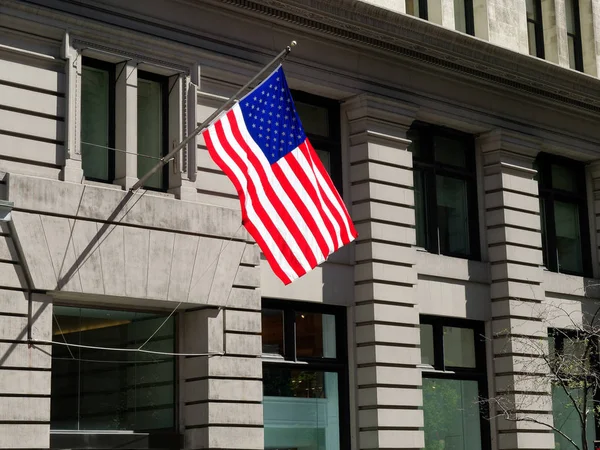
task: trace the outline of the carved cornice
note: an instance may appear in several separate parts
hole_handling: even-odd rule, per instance
[[[593,77],[558,66],[550,62],[512,51],[413,17],[397,13],[355,0],[201,0],[204,4],[209,2],[219,6],[286,24],[290,24],[335,37],[349,43],[370,47],[378,51],[385,52],[448,71],[456,72],[466,76],[561,103],[600,113],[600,80]],[[200,0],[183,0],[194,4]]]

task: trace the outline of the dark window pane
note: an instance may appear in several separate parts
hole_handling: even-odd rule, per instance
[[[284,320],[283,311],[271,309],[262,309],[262,354],[273,354],[284,355]]]
[[[296,335],[297,357],[336,358],[336,333],[335,316],[327,314],[296,312]]]
[[[575,10],[575,6],[574,2],[578,0],[565,0],[565,11],[566,15],[567,33],[577,34],[576,33]]]
[[[295,106],[301,121],[304,129],[307,134],[312,134],[324,137],[329,137],[330,130],[329,117],[329,112],[327,108],[323,107],[300,102],[295,102]]]
[[[407,134],[407,138],[412,142],[407,149],[412,152],[413,159],[418,160],[423,160],[426,156],[423,150],[421,143],[421,138],[420,133],[416,130],[409,130]]]
[[[420,324],[420,336],[421,358],[421,363],[423,364],[434,365],[434,349],[433,330],[433,326],[430,324]]]
[[[328,151],[323,150],[315,149],[315,151],[319,157],[321,162],[325,168],[327,172],[327,173],[331,175],[331,153]]]
[[[425,191],[424,174],[419,170],[415,169],[413,173],[414,175],[415,203],[415,214],[416,236],[416,244],[421,247],[427,248],[427,239],[426,204],[427,206]]]
[[[529,50],[529,54],[533,56],[537,56],[537,44],[536,39],[535,24],[531,22],[527,23],[528,38]]]
[[[575,171],[569,168],[559,165],[553,164],[551,168],[552,172],[552,182],[553,188],[576,193],[578,190],[578,182],[577,175]]]
[[[450,253],[466,255],[470,254],[469,233],[469,222],[467,188],[467,182],[463,180],[437,175],[436,180],[437,210],[440,252],[445,253]]]
[[[434,136],[434,145],[435,161],[441,163],[459,167],[466,168],[466,150],[464,141],[444,136]]]
[[[476,368],[474,335],[474,330],[469,328],[445,327],[443,329],[444,353],[444,366],[455,367]]]
[[[423,378],[423,397],[425,449],[457,449],[480,450],[481,446],[480,413],[479,408],[478,385],[476,381],[467,381],[443,379],[435,379]]]
[[[340,450],[340,439],[338,373],[282,369],[265,366],[263,370],[263,381],[264,395],[263,404],[265,449],[307,449]]]
[[[540,205],[540,210],[541,232],[542,242],[543,262],[546,267],[548,267],[548,250],[549,248],[546,218],[546,213],[545,200],[541,198],[539,199]]]
[[[163,119],[163,115],[162,86],[160,82],[140,78],[138,81],[138,103],[137,107],[138,121],[137,135],[138,143],[138,154],[143,156],[138,156],[138,177],[140,178],[149,172],[157,163],[157,158],[161,157],[163,153]],[[146,181],[145,186],[157,189],[164,189],[163,170],[158,170]]]
[[[582,254],[579,214],[579,207],[575,204],[560,202],[556,201],[554,204],[556,235],[556,246],[559,270],[580,273],[583,271]]]
[[[69,348],[54,344],[52,350],[51,429],[66,430],[146,430],[170,428],[174,427],[175,366],[173,357],[139,353],[128,353],[82,348]],[[53,324],[53,340],[92,346],[115,348],[136,348],[146,341],[164,321],[164,317],[142,313],[63,307],[58,306],[53,308],[56,318]],[[170,353],[175,351],[174,331],[174,319],[170,318],[147,345],[145,349]]]
[[[408,14],[416,17],[420,17],[419,4],[419,0],[406,0],[406,13]]]
[[[85,178],[109,181],[109,151],[107,147],[111,146],[110,137],[110,114],[114,114],[110,109],[110,87],[109,83],[110,77],[108,71],[90,67],[83,66],[81,80],[81,140],[82,166]]]
[[[466,15],[465,0],[454,0],[455,30],[465,33],[467,32],[466,25]]]
[[[573,36],[569,35],[567,37],[568,41],[569,59],[569,67],[572,69],[577,70],[576,57],[575,43],[575,39]]]

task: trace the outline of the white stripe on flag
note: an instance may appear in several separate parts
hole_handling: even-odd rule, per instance
[[[274,190],[294,221],[297,225],[311,250],[318,264],[325,260],[326,255],[323,255],[313,233],[294,203],[290,198],[274,173],[270,163],[256,142],[252,139],[244,121],[240,106],[236,105],[233,109],[240,133],[259,162]],[[294,180],[288,179],[291,183]],[[296,189],[299,195],[301,193]],[[313,210],[316,211],[313,204]]]
[[[292,280],[298,278],[298,274],[294,271],[287,261],[280,249],[275,243],[258,215],[254,209],[253,204],[253,197],[249,194],[247,186],[247,181],[240,167],[235,163],[221,144],[214,125],[208,129],[212,143],[219,156],[235,175],[240,185],[244,191],[246,201],[245,206],[247,214],[271,252],[277,263],[285,274]]]
[[[233,134],[229,118],[226,114],[221,120],[226,138],[229,144],[239,157],[247,166],[247,172],[254,185],[258,199],[275,226],[291,249],[293,255],[306,272],[312,269],[303,252],[298,245],[296,240],[278,213],[268,197],[255,167],[250,161],[245,151],[240,145]],[[250,136],[246,143],[254,142]],[[234,110],[239,109],[239,105],[234,106]]]

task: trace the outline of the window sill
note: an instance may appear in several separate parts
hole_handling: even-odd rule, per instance
[[[419,276],[423,275],[432,277],[443,278],[486,284],[491,282],[490,278],[489,263],[430,253],[423,249],[417,248],[416,269]]]

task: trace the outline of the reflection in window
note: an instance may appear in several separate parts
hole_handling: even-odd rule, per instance
[[[477,203],[476,189],[474,145],[472,136],[438,127],[420,123],[415,123],[409,132],[408,137],[411,141],[409,148],[413,155],[416,240],[418,245],[433,253],[477,259],[479,255]]]
[[[170,429],[174,427],[175,367],[174,358],[140,353],[129,353],[52,345],[51,404],[51,428],[57,430],[147,430]],[[164,320],[163,316],[143,313],[55,306],[54,311],[56,319],[53,323],[53,341],[92,346],[115,348],[137,348],[149,338]],[[175,352],[174,329],[174,320],[172,317],[144,347],[150,351]]]
[[[138,138],[138,178],[144,177],[156,164],[158,159],[166,153],[165,140],[167,131],[164,123],[166,116],[167,103],[164,98],[166,89],[162,81],[155,79],[156,77],[147,74],[139,76],[137,89],[138,95],[137,113],[138,117]],[[162,190],[167,188],[166,176],[168,164],[162,170],[158,170],[145,182],[145,187]],[[144,76],[151,78],[147,80]]]
[[[467,34],[474,35],[473,1],[474,0],[454,0],[454,8],[455,28],[456,30]]]
[[[264,398],[263,402],[264,418],[265,449],[304,449],[335,450],[340,449],[340,429],[338,391],[338,374],[329,372],[305,371],[267,367],[263,371]]]
[[[540,154],[536,161],[537,176],[539,189],[544,263],[549,270],[568,274],[585,275],[591,273],[591,255],[589,249],[589,228],[587,224],[587,203],[584,166],[578,162],[545,154]]]
[[[569,389],[568,395],[562,386],[553,385],[552,390],[553,416],[554,426],[559,429],[573,440],[582,449],[582,440],[581,436],[582,426],[582,422],[579,417],[578,412],[583,410],[583,389]],[[590,405],[590,411],[587,418],[586,431],[589,450],[593,450],[596,436],[593,410]],[[575,447],[559,433],[554,432],[555,442],[557,450],[575,450]],[[591,393],[586,404],[593,405],[593,399]],[[577,403],[577,407],[573,404],[573,400]]]
[[[565,0],[565,7],[567,31],[567,36],[569,55],[569,65],[571,69],[583,71],[583,61],[581,36],[578,0]]]
[[[303,357],[330,358],[335,358],[336,354],[335,327],[335,317],[331,315],[314,313],[296,312],[296,334],[297,356]]]
[[[434,353],[433,330],[433,326],[430,324],[420,324],[420,336],[421,358],[421,363],[428,365],[434,365]]]
[[[452,367],[476,368],[474,334],[474,329],[453,327],[444,327],[443,332],[445,365]]]
[[[423,378],[423,398],[425,445],[426,449],[451,449],[478,450],[482,448],[480,421],[478,385],[477,381]]]
[[[279,310],[263,309],[262,312],[262,354],[273,354],[284,355],[284,332],[283,311]]]
[[[83,62],[81,80],[81,142],[82,164],[84,175],[87,179],[112,182],[113,174],[114,156],[109,148],[114,147],[114,65],[84,58]]]
[[[527,28],[528,36],[529,54],[543,59],[545,55],[544,48],[541,0],[526,0]]]

